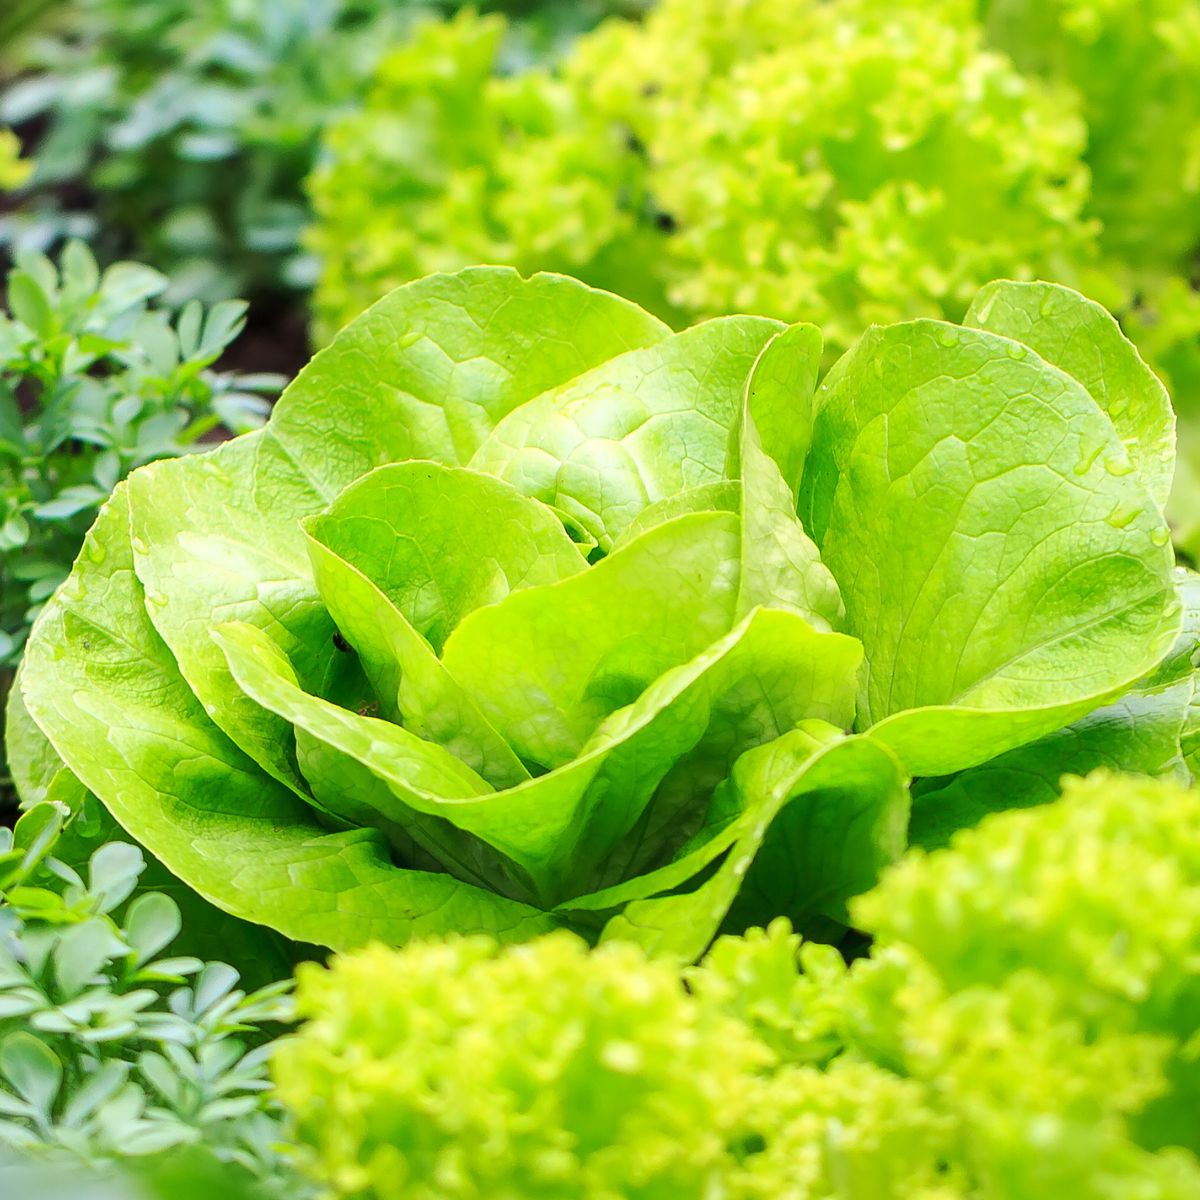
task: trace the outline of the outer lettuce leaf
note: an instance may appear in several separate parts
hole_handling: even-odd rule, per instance
[[[1022,343],[1081,383],[1101,409],[1107,413],[1126,449],[1129,463],[1160,508],[1165,508],[1171,489],[1175,450],[1175,420],[1167,390],[1123,334],[1115,319],[1104,308],[1069,288],[1049,283],[1024,283],[1005,280],[988,284],[976,295],[963,324],[994,332]]]
[[[893,747],[914,774],[939,775],[966,768],[1069,723],[1126,688],[1163,658],[1179,630],[1181,606],[1172,588],[1169,534],[1155,499],[1145,491],[1108,416],[1078,382],[1011,340],[931,320],[869,331],[826,379],[801,495],[801,514],[843,592],[847,630],[863,639],[869,665],[860,689],[858,725]]]
[[[910,839],[927,850],[944,846],[956,830],[974,825],[991,812],[1039,805],[1056,799],[1064,776],[1085,775],[1098,768],[1167,779],[1187,786],[1193,774],[1185,757],[1190,747],[1188,732],[1195,717],[1196,659],[1200,646],[1200,574],[1177,568],[1177,586],[1184,603],[1184,627],[1172,651],[1158,667],[1115,702],[1094,711],[1073,724],[948,779],[924,781],[915,788]]]
[[[271,628],[308,687],[327,693],[338,689],[357,666],[334,646],[335,627],[313,586],[305,542],[296,517],[318,509],[323,500],[296,471],[268,430],[228,442],[206,455],[155,463],[133,474],[129,487],[130,526],[136,573],[145,591],[150,619],[191,688],[212,719],[236,745],[276,779],[303,796],[308,789],[296,766],[294,741],[289,729],[247,698],[229,676],[222,654],[209,636],[215,613],[222,621],[243,620]],[[366,699],[364,686],[355,701]]]
[[[988,813],[1049,803],[1059,795],[1061,778],[1068,775],[1084,775],[1099,767],[1163,778],[1187,785],[1191,777],[1181,751],[1181,738],[1192,702],[1194,684],[1191,672],[1177,681],[1132,690],[1113,703],[1091,713],[1071,725],[932,786],[919,789],[914,796],[911,841],[929,850],[944,846],[958,829],[977,825]]]
[[[62,760],[26,707],[22,692],[23,672],[27,669],[23,661],[17,668],[8,697],[5,716],[4,743],[14,784],[21,799],[21,807],[27,809],[46,800],[61,802],[74,812],[86,798],[86,790],[63,764]]]
[[[441,874],[400,870],[391,864],[381,835],[370,829],[330,833],[291,791],[263,774],[209,719],[149,621],[144,595],[134,572],[128,529],[128,495],[123,485],[104,509],[86,540],[78,568],[45,607],[27,654],[23,694],[30,713],[83,785],[96,794],[130,835],[151,848],[168,869],[217,906],[244,919],[266,923],[293,939],[342,949],[376,939],[399,943],[415,936],[459,928],[491,928],[502,939],[522,939],[551,926],[545,914]]]
[[[24,809],[51,802],[67,813],[52,848],[53,857],[84,874],[93,853],[104,843],[121,838],[120,826],[64,763],[26,709],[19,688],[21,666],[7,708],[6,740],[19,774],[17,782]],[[238,970],[244,987],[254,989],[275,982],[289,974],[299,959],[310,955],[310,948],[289,942],[273,930],[235,918],[204,900],[144,850],[146,866],[138,880],[134,895],[151,890],[169,895],[180,908],[184,926],[171,946],[177,954],[230,964]]]
[[[346,328],[328,348],[317,354],[279,401],[269,427],[287,453],[298,462],[315,489],[327,499],[377,465],[411,459],[430,459],[450,465],[465,465],[498,423],[519,405],[623,353],[662,341],[670,332],[667,326],[633,304],[560,275],[539,274],[526,278],[505,267],[473,267],[451,275],[432,275],[392,291]]]

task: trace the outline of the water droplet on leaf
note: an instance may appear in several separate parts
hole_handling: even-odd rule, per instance
[[[1142,507],[1140,503],[1126,501],[1128,502],[1119,503],[1106,518],[1107,523],[1111,526],[1118,529],[1126,528],[1142,511]]]
[[[1106,447],[1106,440],[1102,437],[1092,434],[1085,434],[1080,438],[1079,459],[1074,468],[1074,474],[1082,476],[1090,470]]]

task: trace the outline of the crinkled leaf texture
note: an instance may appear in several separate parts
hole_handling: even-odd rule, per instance
[[[870,332],[815,393],[822,343],[815,328],[730,316],[675,334],[629,303],[562,277],[477,268],[403,286],[352,324],[295,380],[266,428],[200,455],[140,469],[104,508],[67,583],[44,610],[21,677],[22,722],[34,722],[72,777],[99,797],[125,829],[201,895],[237,915],[333,948],[455,930],[519,940],[559,925],[599,938],[634,938],[664,957],[695,959],[718,929],[786,915],[813,936],[837,936],[847,906],[905,846],[913,773],[927,812],[940,785],[1005,753],[1042,754],[1051,790],[1065,728],[1120,748],[1104,760],[1153,773],[1180,773],[1192,706],[1191,642],[1158,667],[1178,637],[1182,611],[1160,506],[1169,478],[1170,416],[1103,315],[1063,288],[1036,297],[1003,283],[989,310],[1029,316],[1002,334],[923,321]],[[1067,320],[1094,331],[1097,362],[1086,361],[1058,327]]]

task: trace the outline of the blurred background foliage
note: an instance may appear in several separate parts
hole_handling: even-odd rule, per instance
[[[447,27],[426,27],[381,62],[363,107],[330,124],[323,161],[309,183],[317,218],[306,242],[325,262],[315,296],[317,327],[322,338],[392,285],[419,274],[482,260],[566,270],[634,297],[676,324],[732,310],[818,322],[835,355],[868,324],[924,315],[959,319],[976,287],[994,276],[1046,277],[1078,286],[1116,312],[1172,387],[1183,412],[1200,411],[1200,300],[1194,288],[1200,233],[1200,3],[1183,0],[663,0],[644,22],[614,21],[580,40],[567,57],[514,76],[504,69],[502,22],[463,14]]]
[[[0,122],[20,127],[37,152],[27,200],[0,223],[0,242],[41,251],[71,234],[93,240],[102,258],[136,257],[170,275],[169,303],[304,291],[315,280],[315,263],[297,244],[309,216],[301,185],[314,160],[321,130],[331,117],[356,103],[382,53],[406,38],[417,20],[449,13],[459,5],[445,0],[216,0],[199,6],[184,0],[17,0],[7,16],[0,16],[0,44],[7,85],[0,96]],[[513,18],[502,64],[512,71],[559,52],[570,37],[608,12],[632,7],[612,0],[503,0],[493,5]]]

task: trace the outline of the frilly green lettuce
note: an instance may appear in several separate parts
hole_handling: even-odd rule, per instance
[[[384,63],[363,110],[335,123],[327,138],[328,157],[309,182],[317,218],[308,242],[326,264],[315,295],[319,329],[326,334],[396,284],[425,273],[486,261],[567,272],[634,299],[676,324],[730,312],[753,312],[819,324],[832,353],[843,351],[867,325],[924,316],[960,319],[977,287],[998,275],[1073,280],[1094,255],[1097,226],[1084,212],[1089,179],[1081,158],[1088,134],[1071,90],[1021,76],[1007,59],[987,49],[979,23],[960,6],[804,0],[664,0],[640,23],[612,21],[578,42],[559,69],[494,77],[502,30],[496,19],[461,16],[448,25],[429,25]]]
[[[1174,785],[1100,772],[1068,783],[1062,800],[1034,811],[997,814],[934,854],[912,853],[851,907],[858,925],[876,938],[871,955],[846,967],[831,948],[799,943],[782,924],[746,939],[721,939],[689,980],[700,999],[735,1013],[798,1072],[780,1071],[773,1085],[780,1127],[756,1167],[777,1185],[781,1168],[805,1179],[802,1196],[993,1196],[1030,1200],[1060,1192],[1076,1197],[1186,1197],[1200,1187],[1199,1139],[1193,1118],[1200,1089],[1195,1047],[1200,990],[1195,969],[1200,933],[1200,794]]]
[[[331,969],[301,968],[298,1007],[307,1023],[301,1035],[281,1045],[272,1064],[278,1094],[297,1119],[297,1138],[315,1175],[336,1195],[421,1200],[479,1197],[578,1200],[631,1196],[660,1200],[709,1196],[728,1177],[728,1142],[745,1134],[745,1118],[757,1091],[755,1074],[772,1056],[739,1021],[713,1007],[700,1007],[684,992],[675,970],[649,962],[635,947],[613,943],[589,955],[584,942],[560,932],[506,954],[485,937],[413,945],[398,953],[377,946],[337,959]]]

